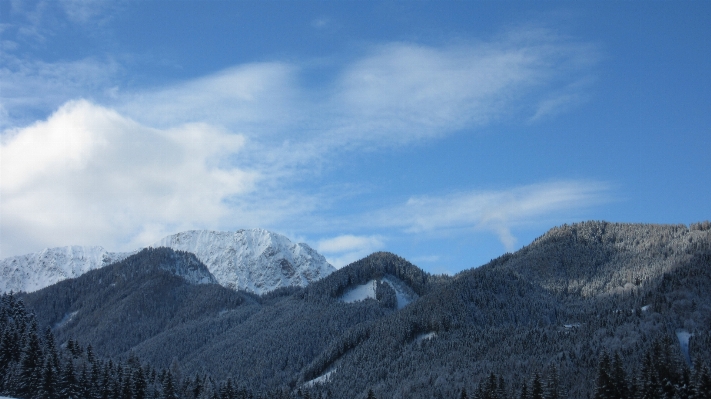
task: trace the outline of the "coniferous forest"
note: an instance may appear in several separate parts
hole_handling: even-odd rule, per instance
[[[514,254],[506,254],[485,265],[451,276],[430,275],[395,254],[375,253],[303,288],[286,288],[260,296],[227,289],[216,284],[195,284],[177,275],[175,264],[195,263],[193,255],[162,248],[147,249],[123,261],[32,293],[3,294],[0,304],[0,395],[24,398],[396,398],[565,398],[698,399],[711,397],[711,225],[707,222],[686,226],[635,225],[589,222],[555,228]],[[351,289],[373,282],[376,296],[349,304],[342,299]],[[399,306],[405,296],[410,304]]]

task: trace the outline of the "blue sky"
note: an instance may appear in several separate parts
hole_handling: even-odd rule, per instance
[[[711,8],[710,2],[415,2],[21,1],[0,0],[0,258],[63,245],[101,245],[110,250],[131,250],[186,229],[268,228],[315,247],[338,267],[380,249],[395,252],[433,273],[455,273],[526,245],[555,225],[593,219],[617,222],[688,223],[711,218]]]

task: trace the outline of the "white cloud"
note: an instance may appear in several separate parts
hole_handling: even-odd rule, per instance
[[[103,245],[113,249],[125,249],[147,244],[176,229],[214,226],[229,213],[225,200],[231,196],[249,193],[258,177],[257,173],[224,166],[222,159],[227,156],[238,156],[245,143],[244,137],[227,133],[204,124],[185,125],[171,129],[161,130],[143,126],[112,111],[83,101],[69,102],[46,120],[21,129],[5,132],[2,138],[0,168],[2,179],[0,187],[2,206],[0,210],[2,241],[0,249],[3,257],[48,246],[74,244]]]
[[[210,121],[249,136],[253,141],[277,143],[287,140],[292,144],[288,159],[295,159],[294,154],[314,158],[335,150],[400,144],[443,135],[461,129],[484,125],[503,116],[519,116],[524,120],[543,113],[551,114],[570,104],[550,99],[550,92],[562,93],[570,99],[587,88],[577,83],[590,74],[594,49],[587,45],[574,45],[552,35],[536,31],[528,35],[514,34],[488,42],[437,47],[399,42],[372,47],[365,55],[337,71],[333,80],[316,88],[303,86],[300,73],[308,71],[308,63],[265,62],[241,65],[198,79],[157,90],[124,94],[119,110],[148,125],[166,127],[176,123]]]
[[[608,185],[596,182],[564,181],[523,186],[499,191],[477,191],[437,197],[432,196],[414,197],[401,206],[382,211],[375,216],[380,225],[401,228],[410,233],[418,233],[457,229],[470,229],[490,231],[496,234],[507,250],[513,250],[516,244],[516,239],[510,230],[515,227],[525,224],[532,223],[545,217],[560,216],[566,212],[582,209],[608,200]]]
[[[47,245],[100,244],[112,249],[131,249],[183,228],[258,227],[293,230],[296,225],[333,232],[335,224],[321,214],[329,199],[298,185],[345,151],[415,142],[486,124],[505,115],[552,115],[567,105],[551,99],[550,92],[573,96],[586,88],[571,84],[589,73],[589,63],[582,62],[588,48],[536,33],[523,38],[514,35],[484,43],[437,47],[406,43],[391,43],[373,48],[362,57],[335,71],[335,78],[316,87],[304,86],[301,74],[309,63],[266,62],[241,65],[210,75],[166,87],[133,91],[123,89],[120,79],[121,66],[117,62],[91,59],[59,63],[29,62],[8,56],[0,59],[0,128],[2,132],[1,240],[0,256],[38,250]],[[527,218],[571,206],[569,201],[547,199],[526,213],[523,208],[535,191],[531,186],[503,192],[464,194],[458,196],[414,198],[400,209],[402,220],[381,219],[382,224],[400,227],[412,232],[469,226],[495,231],[509,247],[515,243],[510,227]],[[341,266],[383,247],[380,236],[343,236],[322,242],[331,263]],[[110,105],[98,106],[86,101],[70,101],[42,122],[28,123],[71,99],[84,97]],[[80,7],[70,11],[79,19],[92,17],[94,11]],[[514,197],[505,208],[506,195]]]
[[[285,124],[291,124],[300,119],[298,115],[305,105],[295,92],[296,88],[295,66],[283,63],[274,62],[239,65],[208,76],[160,89],[133,93],[125,93],[119,108],[128,115],[149,125],[166,127],[181,123],[209,121],[254,136],[259,136],[278,127],[283,128]]]
[[[364,257],[384,246],[383,238],[379,236],[367,236],[342,235],[332,238],[319,241],[317,245],[317,250],[325,255],[328,261],[338,269],[346,265]]]
[[[585,80],[594,62],[595,49],[587,45],[572,45],[546,32],[535,31],[525,36],[519,32],[491,42],[455,46],[435,47],[406,43],[393,43],[381,46],[345,70],[338,81],[336,93],[332,101],[340,107],[341,127],[332,132],[347,140],[373,140],[388,144],[436,136],[464,128],[486,124],[505,115],[515,116],[519,111],[529,115],[538,111],[526,104],[536,104],[544,94],[564,87],[567,95],[572,96],[586,88],[570,83]],[[546,112],[550,113],[566,104],[548,102]]]

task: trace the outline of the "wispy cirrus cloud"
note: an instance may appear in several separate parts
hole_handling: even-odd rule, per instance
[[[400,228],[409,233],[433,232],[462,229],[494,232],[509,252],[515,248],[516,239],[511,230],[525,224],[531,224],[550,217],[560,217],[565,213],[578,211],[610,200],[610,185],[602,182],[568,181],[559,181],[498,190],[465,192],[441,196],[428,196],[412,197],[404,204],[377,212],[374,217],[379,225]]]
[[[121,69],[120,65],[113,60],[102,60],[90,58],[75,61],[49,62],[23,59],[6,54],[0,56],[0,63],[4,66],[0,70],[0,106],[7,113],[0,121],[0,130],[29,124],[37,120],[38,115],[44,115],[55,110],[69,100],[87,97],[97,100],[106,98],[111,87],[115,84],[115,80]]]
[[[384,247],[385,243],[383,237],[375,235],[367,236],[359,236],[348,234],[318,241],[317,250],[325,255],[328,261],[333,265],[338,268],[342,267],[368,255],[371,253]]]

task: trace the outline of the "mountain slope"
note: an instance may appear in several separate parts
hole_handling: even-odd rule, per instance
[[[189,231],[169,236],[156,243],[155,247],[165,247],[193,253],[205,264],[221,285],[229,288],[244,290],[260,294],[282,287],[291,286],[305,286],[333,272],[335,268],[328,263],[325,258],[307,245],[302,243],[296,244],[284,236],[261,229],[252,229],[233,232],[204,231]]]
[[[101,348],[110,345],[114,350],[113,354],[127,350],[167,328],[179,325],[190,318],[205,317],[236,306],[250,299],[240,293],[221,287],[203,264],[192,253],[176,252],[167,248],[156,248],[143,250],[121,261],[102,268],[90,271],[77,278],[64,280],[47,288],[22,296],[28,307],[35,311],[41,324],[52,326],[63,340],[73,336]],[[70,335],[62,335],[66,331],[70,331]]]
[[[428,293],[404,309],[377,320],[363,334],[366,338],[350,349],[313,367],[321,373],[332,370],[327,387],[335,392],[349,392],[362,398],[372,388],[377,397],[456,397],[463,387],[471,392],[493,372],[505,378],[509,389],[516,392],[525,378],[530,383],[534,371],[550,379],[555,373],[570,397],[586,397],[593,392],[598,358],[604,350],[623,352],[623,364],[628,375],[634,375],[655,342],[663,342],[673,355],[669,360],[678,368],[686,367],[684,349],[677,337],[690,337],[688,360],[711,364],[711,330],[711,230],[698,225],[690,227],[587,222],[553,229],[524,249],[501,257],[481,267],[460,273],[450,281],[430,286]],[[629,285],[619,276],[639,277],[638,284]],[[578,289],[571,289],[571,281],[576,282]]]
[[[229,377],[253,390],[277,389],[291,391],[309,386],[313,395],[330,392],[337,397],[365,398],[371,388],[377,397],[458,397],[463,387],[472,393],[493,372],[505,380],[510,397],[518,397],[524,380],[530,383],[534,372],[548,381],[558,380],[569,397],[587,397],[593,393],[598,360],[603,351],[620,351],[625,372],[636,377],[646,353],[661,342],[671,365],[681,370],[690,362],[711,363],[711,230],[707,225],[681,226],[638,225],[589,222],[555,228],[521,250],[451,277],[431,275],[391,253],[376,253],[351,264],[304,288],[278,289],[260,297],[228,290],[215,284],[201,285],[203,301],[184,300],[194,288],[181,278],[183,291],[161,291],[160,297],[138,303],[138,310],[147,307],[155,314],[178,315],[151,327],[152,334],[130,344],[112,342],[114,336],[130,329],[131,312],[119,295],[94,297],[91,289],[54,291],[44,290],[25,296],[40,315],[56,307],[51,323],[77,310],[61,304],[107,304],[91,319],[112,325],[113,331],[98,324],[80,326],[86,315],[80,310],[70,321],[55,328],[62,340],[72,336],[95,346],[97,352],[125,357],[130,350],[156,365],[167,367],[175,357],[186,375],[205,370],[219,380]],[[137,274],[128,291],[120,291],[132,298],[148,297],[156,289]],[[218,291],[240,296],[241,300],[220,302]],[[406,294],[411,303],[399,307],[397,293]],[[352,294],[365,285],[368,295]]]
[[[350,304],[343,303],[336,298],[311,296],[306,300],[302,288],[292,287],[275,291],[261,297],[242,291],[235,291],[216,284],[195,284],[175,274],[186,275],[184,268],[173,263],[197,262],[194,255],[162,247],[143,251],[118,263],[22,296],[28,307],[37,313],[40,324],[53,326],[60,343],[72,338],[82,343],[91,343],[98,355],[126,357],[131,352],[159,367],[168,367],[176,358],[188,374],[204,370],[218,380],[237,375],[250,386],[261,389],[278,387],[286,389],[293,387],[300,372],[333,341],[394,311],[394,306],[385,306],[373,299]],[[206,273],[207,269],[198,261],[199,269]]]

